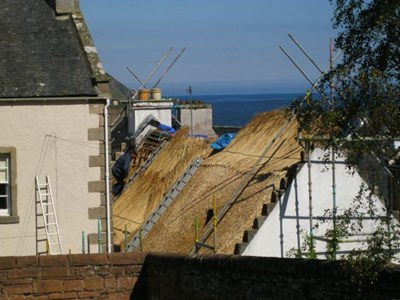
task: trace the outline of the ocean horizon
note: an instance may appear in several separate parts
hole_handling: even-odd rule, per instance
[[[276,109],[288,107],[294,99],[304,96],[304,93],[272,93],[270,94],[247,94],[213,95],[196,95],[191,98],[189,95],[177,96],[176,98],[187,101],[197,101],[199,100],[212,106],[213,126],[235,126],[240,127],[244,126],[255,116],[260,113]]]

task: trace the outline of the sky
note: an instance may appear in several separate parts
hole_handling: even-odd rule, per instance
[[[158,87],[170,94],[181,95],[185,94],[185,89],[190,85],[194,94],[202,95],[213,94],[242,94],[302,92],[310,86],[308,82],[279,47],[282,46],[293,58],[311,80],[317,80],[319,72],[298,48],[288,35],[292,35],[321,69],[325,69],[329,62],[329,39],[336,37],[331,22],[333,8],[328,0],[143,0],[80,0],[80,5],[101,60],[107,72],[130,88],[139,88],[140,84],[127,69],[127,66],[143,81],[147,78],[167,51],[173,46],[172,51],[150,80],[147,86],[152,87],[162,77]],[[163,75],[183,48],[186,49],[164,77]]]

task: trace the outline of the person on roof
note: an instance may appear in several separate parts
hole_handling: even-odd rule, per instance
[[[138,154],[135,146],[131,144],[126,150],[124,154],[120,156],[113,166],[112,168],[112,172],[114,179],[115,177],[116,182],[112,187],[112,193],[114,197],[117,197],[122,191],[124,187],[125,183],[125,179],[128,178],[130,165],[132,160],[134,161],[136,158]]]

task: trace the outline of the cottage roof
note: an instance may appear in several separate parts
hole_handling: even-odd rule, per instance
[[[218,254],[234,254],[235,244],[242,242],[243,232],[252,227],[255,218],[261,216],[263,205],[270,202],[274,187],[279,188],[281,179],[284,178],[290,166],[299,161],[301,148],[295,138],[297,133],[297,124],[294,119],[290,121],[282,135],[277,135],[288,120],[280,110],[257,115],[243,128],[226,148],[220,152],[205,158],[196,172],[179,193],[175,199],[162,214],[150,231],[143,239],[142,246],[144,251],[188,253],[194,245],[194,228],[193,221],[196,216],[199,221],[199,236],[201,237],[206,224],[210,224],[209,214],[215,199],[218,213],[240,186],[265,150],[274,139],[276,141],[258,164],[252,177],[229,210],[219,223],[217,231],[218,247]],[[163,196],[186,168],[179,166],[185,161],[187,166],[188,157],[203,156],[188,150],[189,146],[194,149],[200,149],[200,144],[192,144],[195,140],[182,136],[178,131],[177,135],[169,142],[152,163],[115,202],[113,208],[114,244],[123,246],[125,229],[129,233],[128,242],[142,224],[158,205]],[[205,243],[212,245],[212,235]],[[201,253],[210,253],[210,250],[202,249]]]
[[[92,72],[79,37],[76,27],[70,15],[66,15],[61,18],[56,16],[54,11],[45,0],[3,0],[0,14],[0,98],[38,97],[93,96],[97,95],[92,83]]]

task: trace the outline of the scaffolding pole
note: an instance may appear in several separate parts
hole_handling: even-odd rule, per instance
[[[308,155],[308,160],[307,164],[308,170],[308,186],[309,206],[309,230],[312,246],[313,244],[313,216],[312,197],[312,191],[311,164],[311,147],[310,143],[308,143],[306,144]]]

